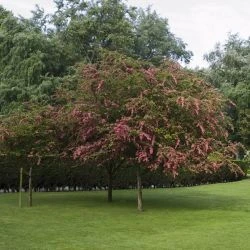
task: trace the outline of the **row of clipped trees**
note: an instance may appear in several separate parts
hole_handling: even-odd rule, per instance
[[[72,168],[70,163],[66,165],[62,163],[58,165],[58,161],[45,160],[38,166],[34,165],[32,171],[32,184],[34,192],[43,192],[54,191],[58,192],[62,191],[99,190],[107,190],[108,186],[108,177],[105,168],[89,166],[79,166]],[[180,168],[176,177],[162,173],[161,169],[153,172],[144,168],[141,174],[142,178],[142,184],[143,188],[163,188],[186,187],[204,184],[213,183],[232,181],[240,180],[245,177],[240,168],[231,169],[225,166],[216,171],[208,171],[205,169],[199,171],[191,170],[187,168]],[[19,192],[20,157],[16,160],[12,158],[6,162],[2,159],[0,169],[0,188],[1,192]],[[136,172],[134,168],[130,166],[127,166],[117,170],[113,180],[113,189],[136,189]],[[27,192],[29,188],[29,167],[25,166],[23,168],[23,189]]]

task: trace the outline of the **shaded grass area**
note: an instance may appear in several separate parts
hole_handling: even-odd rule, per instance
[[[250,178],[239,182],[209,185],[186,188],[143,190],[145,212],[139,213],[136,209],[136,190],[124,190],[114,191],[114,202],[110,204],[106,202],[106,192],[101,191],[93,192],[45,193],[34,193],[34,208],[24,207],[20,209],[17,207],[18,201],[18,194],[0,194],[0,249],[16,249],[20,250],[39,249],[59,250],[90,249],[250,249]]]

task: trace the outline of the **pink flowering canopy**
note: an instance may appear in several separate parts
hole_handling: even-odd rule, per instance
[[[123,159],[154,170],[160,167],[167,173],[178,174],[178,167],[205,166],[215,169],[219,167],[236,152],[236,145],[228,143],[226,126],[228,126],[228,122],[223,112],[225,101],[215,89],[192,73],[182,68],[177,63],[166,61],[159,67],[155,67],[149,64],[126,57],[114,52],[104,52],[99,62],[95,64],[88,64],[79,67],[79,82],[74,104],[71,112],[71,116],[75,123],[74,132],[76,136],[70,147],[73,152],[73,157],[84,162],[90,160],[94,161],[100,165]],[[215,151],[220,153],[220,159],[210,162],[208,156]]]

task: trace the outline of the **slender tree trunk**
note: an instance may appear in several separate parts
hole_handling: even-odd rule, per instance
[[[117,163],[110,163],[109,166],[106,167],[106,170],[108,174],[108,202],[112,202],[113,200],[113,180],[115,176],[117,171],[122,165],[124,161],[122,161]]]
[[[28,198],[29,207],[32,207],[32,167],[30,167],[29,174],[29,200]]]
[[[140,168],[138,165],[137,170],[137,193],[138,191],[137,198],[138,203],[137,205],[138,211],[143,211],[142,200],[142,188],[141,179]]]
[[[19,185],[19,206],[21,209],[22,205],[22,189],[23,175],[23,168],[20,168],[20,178],[19,182],[20,180]]]
[[[112,199],[113,184],[113,175],[112,170],[109,170],[108,173],[108,202],[112,202],[113,198]]]

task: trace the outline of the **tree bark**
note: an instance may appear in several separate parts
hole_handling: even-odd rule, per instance
[[[124,160],[121,160],[121,161],[114,163],[110,163],[107,167],[106,165],[106,169],[108,176],[108,202],[112,202],[113,200],[113,180],[116,174],[117,170],[121,167],[124,162]]]
[[[21,209],[22,205],[22,189],[23,175],[23,168],[20,168],[20,173],[19,188],[19,206]]]
[[[113,175],[112,170],[109,170],[108,173],[108,202],[112,202],[113,198],[112,196],[113,186]]]
[[[143,211],[142,198],[142,186],[141,179],[140,168],[138,165],[137,170],[137,205],[138,211],[141,211],[139,212]]]
[[[29,207],[32,207],[32,167],[30,167],[29,174],[29,197],[28,201]]]

